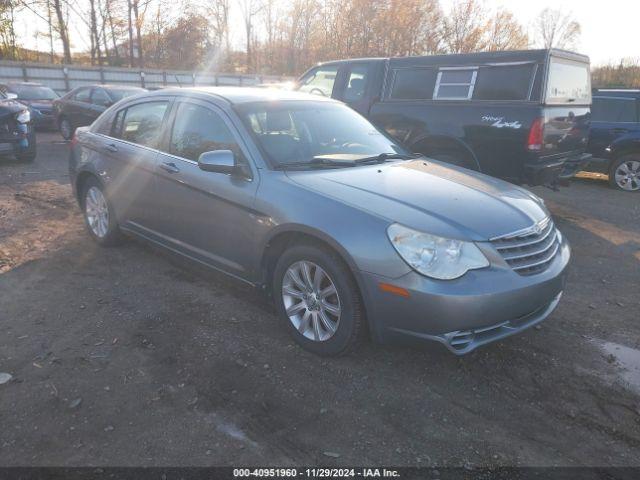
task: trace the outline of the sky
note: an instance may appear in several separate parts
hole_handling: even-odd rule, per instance
[[[611,62],[617,62],[626,57],[640,57],[640,0],[559,0],[484,0],[486,6],[491,9],[502,7],[511,10],[519,21],[531,32],[531,27],[536,16],[545,6],[571,13],[582,26],[582,32],[576,51],[590,56],[592,65],[598,65]],[[22,44],[28,47],[48,51],[48,40],[42,36],[38,38],[34,35],[37,29],[45,31],[47,25],[25,10],[17,20],[16,30]],[[237,11],[232,17],[232,42],[240,48],[243,44],[243,31],[240,17]],[[86,37],[86,27],[81,24],[71,25],[71,36],[76,39],[75,50],[87,50],[88,46],[79,41],[80,32]],[[455,0],[440,0],[445,11]],[[56,50],[61,50],[60,45],[56,45]],[[77,0],[78,4],[88,0]]]

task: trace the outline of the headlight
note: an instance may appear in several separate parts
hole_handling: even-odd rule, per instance
[[[31,120],[31,116],[29,110],[23,110],[16,115],[15,118],[18,123],[27,123]]]
[[[392,224],[387,231],[389,238],[401,257],[414,269],[425,276],[442,280],[448,280],[457,278],[465,274],[468,270],[481,268],[489,266],[489,261],[474,243],[440,237],[411,229],[398,224]]]

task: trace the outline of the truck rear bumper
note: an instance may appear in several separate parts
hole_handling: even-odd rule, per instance
[[[525,166],[525,182],[532,186],[558,183],[559,180],[565,180],[572,177],[589,163],[592,155],[587,153],[579,153],[571,156],[539,163],[530,163]]]

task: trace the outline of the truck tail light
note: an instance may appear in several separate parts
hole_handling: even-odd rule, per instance
[[[70,142],[70,147],[73,148],[78,142],[78,138],[77,133],[74,133]]]
[[[527,149],[530,151],[541,151],[543,147],[544,135],[544,117],[537,117],[533,122],[530,128],[527,143]]]

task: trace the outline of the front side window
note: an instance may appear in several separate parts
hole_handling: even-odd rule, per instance
[[[333,89],[336,79],[338,70],[338,66],[329,66],[325,67],[319,67],[311,72],[303,78],[298,88],[299,91],[322,96],[331,97]]]
[[[120,132],[119,137],[123,140],[133,143],[153,148],[157,147],[163,120],[168,104],[165,100],[138,104],[130,107],[123,111],[124,118],[121,121],[122,127],[116,132]],[[120,119],[116,118],[116,124]],[[119,112],[118,117],[120,116],[121,112]]]
[[[82,88],[76,92],[74,96],[74,100],[80,102],[84,102],[89,103],[90,99],[90,89],[88,88]]]
[[[366,119],[344,104],[306,101],[289,101],[277,103],[262,102],[240,105],[236,108],[244,123],[271,164],[277,168],[293,164],[311,165],[318,161],[352,162],[356,160],[386,153],[408,154],[405,150]]]
[[[97,88],[93,90],[91,98],[91,103],[95,105],[104,106],[111,105],[112,101],[108,94],[101,88]]]
[[[369,68],[367,65],[354,65],[351,69],[344,93],[343,100],[347,102],[355,102],[361,100],[364,96],[365,91],[367,84]]]
[[[597,122],[638,122],[638,114],[636,100],[631,98],[604,98],[594,97],[591,111],[591,120]]]
[[[441,100],[466,100],[471,99],[477,74],[477,69],[449,69],[445,70],[439,70],[434,95],[434,99]]]
[[[551,57],[549,68],[546,99],[546,103],[551,104],[577,104],[586,105],[591,103],[591,94],[590,73],[588,64],[555,57]]]
[[[179,105],[172,130],[170,146],[170,153],[196,162],[201,154],[208,151],[223,150],[230,150],[234,152],[237,159],[242,159],[242,153],[233,135],[221,117],[211,109],[195,104],[184,102]]]

